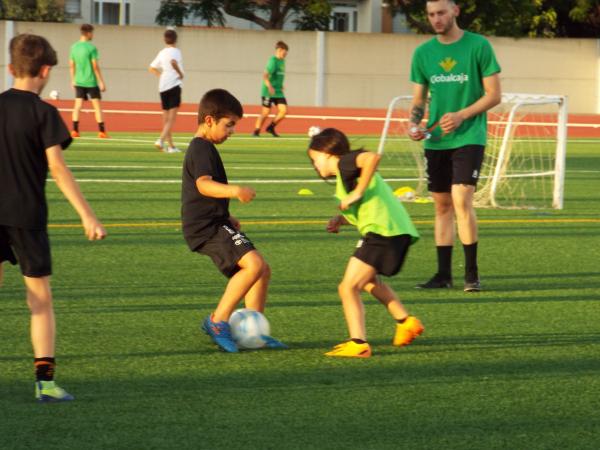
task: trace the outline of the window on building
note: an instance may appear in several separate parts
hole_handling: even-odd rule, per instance
[[[119,0],[100,0],[94,1],[93,22],[97,24],[118,25],[119,23],[119,18],[121,3]],[[127,1],[125,4],[125,24],[130,24],[130,5]]]
[[[66,0],[65,3],[65,13],[67,16],[74,17],[81,17],[81,0]]]
[[[330,31],[351,32],[357,32],[357,24],[358,12],[356,7],[346,6],[334,6],[332,9],[332,18],[330,22]]]

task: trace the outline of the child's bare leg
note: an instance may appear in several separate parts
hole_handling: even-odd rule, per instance
[[[24,276],[24,279],[27,291],[27,302],[31,312],[31,339],[35,358],[50,357],[54,357],[55,347],[55,322],[49,276],[37,278],[29,277]]]
[[[91,99],[91,102],[93,106],[95,117],[97,123],[102,123],[103,121],[103,116],[100,101],[99,99]]]
[[[271,268],[265,261],[263,270],[259,278],[249,290],[245,297],[245,306],[250,309],[263,313],[265,308],[267,293],[271,276]]]
[[[74,102],[74,105],[72,113],[72,121],[75,122],[79,122],[80,114],[80,112],[82,108],[83,103],[83,99],[81,98],[76,98]]]
[[[170,147],[174,147],[172,135],[172,129],[174,125],[176,118],[177,113],[179,108],[175,107],[177,108],[172,108],[166,111],[166,115],[163,128],[161,135],[161,140],[166,140]]]
[[[365,285],[364,290],[374,296],[380,303],[384,305],[392,317],[396,320],[401,320],[406,318],[409,314],[393,290],[386,284],[382,282],[375,276],[374,280]]]
[[[238,263],[241,269],[230,279],[215,311],[214,311],[212,320],[215,322],[228,321],[232,313],[242,298],[244,298],[249,291],[261,276],[264,270],[265,261],[257,250],[252,250],[244,255]]]
[[[264,122],[267,118],[270,112],[270,108],[264,107],[264,105],[261,109],[260,115],[257,118],[255,125],[255,129],[259,130],[261,129]]]
[[[355,257],[351,257],[349,261],[342,281],[338,287],[338,291],[341,298],[345,317],[350,335],[350,338],[357,339],[366,340],[366,333],[364,307],[360,297],[360,292],[369,281],[373,279],[376,273],[374,268]]]

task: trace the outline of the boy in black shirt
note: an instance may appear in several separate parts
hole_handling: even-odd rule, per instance
[[[238,352],[238,347],[232,338],[228,319],[243,297],[246,307],[260,312],[264,311],[271,272],[269,266],[245,234],[240,231],[240,222],[229,214],[229,198],[236,198],[243,203],[250,202],[255,196],[255,190],[249,187],[228,184],[226,173],[221,158],[214,144],[224,143],[233,133],[236,124],[243,116],[243,108],[237,99],[226,90],[214,89],[206,93],[200,101],[198,118],[199,126],[194,138],[191,142],[185,156],[182,179],[182,222],[183,233],[190,250],[209,256],[224,275],[230,279],[216,309],[203,321],[202,328],[223,351]],[[268,336],[264,338],[268,348],[287,348],[284,344]]]
[[[54,383],[55,356],[55,325],[50,284],[51,260],[47,228],[47,207],[45,195],[45,181],[49,170],[57,185],[80,216],[88,240],[104,239],[106,233],[82,194],[63,158],[62,151],[72,142],[68,130],[55,107],[42,101],[39,95],[49,79],[51,67],[57,64],[56,53],[45,38],[28,34],[21,34],[11,40],[9,70],[15,79],[13,88],[0,94],[0,285],[2,280],[2,262],[19,263],[26,287],[28,304],[31,311],[31,334],[36,374],[36,398],[41,402],[52,402],[74,400],[72,396]]]

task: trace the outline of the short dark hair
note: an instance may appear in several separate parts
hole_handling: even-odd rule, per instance
[[[177,35],[176,31],[171,29],[167,29],[164,33],[164,40],[167,45],[172,45],[176,43],[177,41]]]
[[[277,49],[280,48],[285,50],[288,51],[289,49],[288,45],[284,42],[282,41],[278,41],[276,44],[275,48]]]
[[[343,155],[351,151],[348,139],[344,133],[334,128],[326,128],[319,133],[313,136],[309,145],[309,149],[337,156]]]
[[[95,31],[93,25],[86,23],[85,23],[80,26],[80,31],[82,35],[85,34]]]
[[[10,60],[16,77],[20,78],[25,77],[35,77],[39,75],[42,66],[55,66],[58,61],[56,52],[45,38],[37,35],[29,34],[21,34],[11,39],[10,44]]]
[[[205,93],[200,102],[198,113],[198,123],[202,124],[207,116],[211,116],[218,120],[224,117],[235,116],[241,119],[243,116],[243,108],[238,99],[226,90],[222,89],[214,89]]]

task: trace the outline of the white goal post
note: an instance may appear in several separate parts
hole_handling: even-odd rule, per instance
[[[502,95],[502,103],[488,112],[488,140],[478,188],[475,197],[476,206],[500,208],[548,208],[563,209],[563,202],[567,133],[567,96],[507,93]],[[416,198],[427,196],[423,143],[411,141],[407,136],[410,104],[413,96],[404,95],[393,98],[389,105],[377,152],[386,156],[385,165],[398,166],[399,174],[404,176],[401,180],[408,182],[416,192]]]

